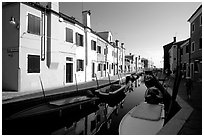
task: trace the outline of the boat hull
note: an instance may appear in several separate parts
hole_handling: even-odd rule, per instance
[[[130,115],[134,112],[133,111],[137,110],[137,106],[136,106],[125,115],[121,121],[119,127],[119,135],[153,135],[157,134],[162,127],[163,127],[164,123],[164,107],[162,107],[160,119],[158,120],[150,120],[138,118],[133,117]],[[143,103],[145,103],[144,101]]]

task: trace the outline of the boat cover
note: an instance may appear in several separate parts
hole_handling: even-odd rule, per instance
[[[159,104],[158,105],[156,104],[149,104],[144,102],[144,103],[139,104],[132,112],[130,112],[131,117],[143,119],[148,120],[156,121],[160,120],[161,116],[162,108],[163,106]]]

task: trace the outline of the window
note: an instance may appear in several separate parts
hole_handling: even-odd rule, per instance
[[[96,41],[92,40],[91,40],[91,50],[92,50],[96,51]]]
[[[77,71],[83,71],[84,69],[84,60],[78,59],[77,60]]]
[[[191,52],[194,52],[195,50],[195,42],[192,42],[191,47]]]
[[[40,73],[40,56],[38,55],[28,55],[28,70],[27,68],[28,73]]]
[[[97,53],[100,53],[101,55],[101,46],[97,46]]]
[[[98,64],[98,71],[101,71],[101,64]]]
[[[182,56],[183,54],[183,48],[181,48],[180,53]]]
[[[108,67],[109,63],[107,62],[106,61],[107,68],[108,70]]]
[[[35,16],[29,13],[28,16],[28,28],[27,32],[33,34],[40,35],[40,17]]]
[[[76,33],[76,45],[84,47],[83,46],[83,35],[82,35],[78,33]]]
[[[186,48],[186,53],[189,53],[189,45],[187,45]]]
[[[195,30],[195,24],[193,22],[192,27],[192,34]]]
[[[74,43],[73,42],[73,30],[68,28],[66,28],[66,42]]]
[[[104,72],[106,69],[106,64],[104,64]]]
[[[199,49],[202,49],[202,38],[200,38],[199,41]]]
[[[184,63],[183,66],[183,70],[186,70],[186,63]]]
[[[66,57],[66,61],[73,61],[73,58],[69,57]]]
[[[194,72],[198,72],[198,61],[195,61],[194,64]]]

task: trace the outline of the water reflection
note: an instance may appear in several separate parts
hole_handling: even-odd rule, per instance
[[[8,129],[4,130],[4,134],[41,134],[66,135],[64,134],[71,135],[81,135],[104,134],[118,134],[118,127],[121,120],[124,115],[131,109],[138,104],[144,100],[144,95],[146,88],[142,82],[140,77],[133,85],[134,91],[130,92],[123,93],[113,99],[106,102],[99,100],[95,102],[87,103],[76,109],[66,110],[60,111],[55,115],[51,117],[47,115],[44,117],[36,117],[32,119],[26,120],[22,119],[8,123]],[[19,125],[20,122],[20,127]]]

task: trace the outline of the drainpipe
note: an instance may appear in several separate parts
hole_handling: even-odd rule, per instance
[[[118,57],[118,51],[119,45],[118,47],[119,40],[116,40],[116,44],[117,52],[117,71],[116,71],[118,75],[118,62],[119,64]]]

